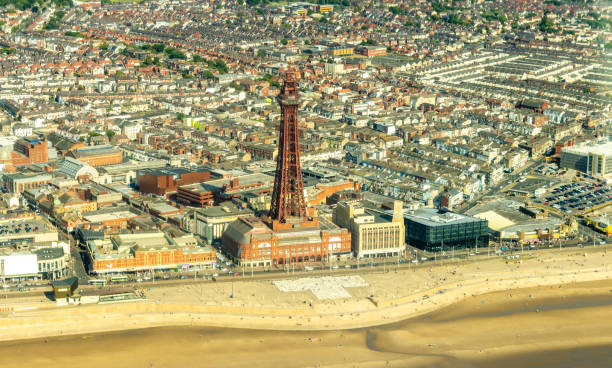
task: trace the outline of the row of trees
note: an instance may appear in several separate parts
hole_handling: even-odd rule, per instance
[[[44,30],[54,30],[59,28],[59,23],[64,16],[65,16],[65,12],[61,10],[55,12],[49,20],[43,27]]]
[[[185,54],[181,51],[175,48],[171,47],[167,47],[162,44],[154,44],[152,45],[147,44],[140,46],[141,49],[147,51],[158,53],[164,53],[171,59],[186,59]]]
[[[20,10],[32,9],[32,11],[37,12],[39,8],[44,6],[47,4],[54,5],[57,7],[71,7],[74,5],[72,0],[0,0],[0,7],[12,6]]]

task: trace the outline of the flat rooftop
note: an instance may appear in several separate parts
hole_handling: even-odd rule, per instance
[[[466,212],[476,217],[488,220],[488,225],[490,229],[498,231],[512,232],[531,231],[538,229],[555,228],[564,222],[560,218],[550,217],[543,219],[535,219],[522,213],[519,209],[525,205],[517,201],[505,199],[496,199],[491,201],[479,204]]]
[[[89,222],[95,223],[115,220],[119,220],[130,219],[138,216],[139,215],[128,210],[120,210],[118,211],[103,213],[92,212],[83,216],[83,219]]]
[[[202,209],[198,209],[198,211],[202,216],[209,217],[223,217],[236,215],[240,215],[253,214],[253,213],[250,209],[246,209],[240,208],[232,203],[222,203],[217,206],[207,207]]]
[[[113,146],[103,145],[101,146],[90,146],[86,147],[78,148],[74,151],[77,156],[91,156],[100,155],[111,154],[122,152],[117,148]]]
[[[480,219],[467,216],[452,212],[446,212],[431,208],[422,208],[414,211],[408,210],[404,210],[404,218],[415,222],[434,227],[455,224],[463,224],[484,221]]]
[[[193,172],[203,172],[209,170],[202,168],[198,169],[176,168],[170,168],[165,167],[163,168],[151,168],[145,169],[141,171],[140,175],[149,174],[153,176],[159,177],[168,176],[180,175]]]
[[[197,193],[215,192],[223,190],[226,185],[230,184],[233,178],[223,178],[200,183],[189,184],[179,187],[185,190]],[[237,177],[239,187],[262,183],[265,185],[272,185],[275,177],[261,173],[254,173]]]
[[[585,155],[590,154],[609,156],[612,156],[612,141],[605,141],[603,142],[591,143],[574,146],[563,148],[562,152],[572,153]]]
[[[36,233],[43,233],[50,229],[54,230],[54,228],[43,220],[33,219],[23,220],[15,219],[14,222],[4,221],[0,221],[0,240],[3,236],[16,235],[23,235],[29,233],[33,234]]]
[[[43,248],[36,250],[32,253],[34,253],[37,255],[37,259],[41,260],[45,260],[54,259],[61,257],[64,255],[64,249],[61,247],[53,247],[51,248]]]

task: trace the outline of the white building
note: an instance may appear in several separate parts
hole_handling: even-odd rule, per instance
[[[34,277],[38,276],[37,255],[27,252],[22,253],[15,253],[0,255],[0,277],[5,278]]]
[[[592,175],[602,177],[608,177],[612,176],[612,141],[602,140],[598,142],[590,142],[578,146],[566,147],[562,149],[560,160],[560,166],[563,168],[568,168]]]
[[[141,123],[133,122],[127,122],[123,123],[121,128],[122,130],[122,134],[126,135],[130,140],[134,140],[136,139],[138,134],[142,131],[143,126]]]
[[[15,124],[12,129],[13,133],[16,137],[27,137],[32,135],[33,133],[32,127],[24,124]]]

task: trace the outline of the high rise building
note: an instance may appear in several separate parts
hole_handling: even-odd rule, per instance
[[[235,262],[241,265],[266,266],[276,266],[307,262],[325,262],[333,258],[349,257],[351,253],[351,233],[327,220],[318,218],[308,211],[305,198],[299,152],[298,105],[299,100],[296,73],[288,72],[278,99],[281,110],[281,116],[276,173],[269,215],[262,219],[253,216],[240,218],[229,225],[222,236],[222,246]]]

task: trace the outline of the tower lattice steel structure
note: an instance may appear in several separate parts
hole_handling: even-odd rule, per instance
[[[298,116],[299,98],[298,84],[295,72],[289,71],[285,76],[281,92],[277,98],[281,111],[281,116],[277,163],[273,193],[271,199],[270,216],[271,220],[284,223],[290,218],[306,218],[307,216],[300,159],[299,144]]]

